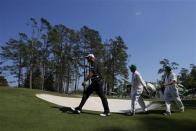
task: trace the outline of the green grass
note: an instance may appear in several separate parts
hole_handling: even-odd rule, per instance
[[[20,89],[6,88],[0,87],[0,131],[93,131],[124,131],[129,130],[133,131],[136,130],[152,131],[154,130],[159,131],[164,131],[177,130],[175,131],[183,130],[187,130],[185,131],[196,129],[196,107],[196,100],[189,101],[185,101],[185,105],[187,105],[185,113],[180,113],[174,112],[171,117],[166,117],[162,115],[163,109],[155,110],[146,115],[142,114],[138,114],[134,117],[126,116],[122,114],[112,114],[112,116],[104,118],[99,116],[99,112],[95,112],[87,111],[79,115],[68,112],[66,107],[63,108],[41,100],[35,97],[35,93],[42,93],[42,91],[36,90],[24,89]]]

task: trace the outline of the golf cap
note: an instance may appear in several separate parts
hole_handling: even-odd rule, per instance
[[[89,58],[90,57],[91,58],[95,58],[94,54],[88,54],[88,55],[84,57]]]
[[[133,65],[129,66],[130,69],[132,69],[136,70],[137,69],[136,65],[131,64]]]

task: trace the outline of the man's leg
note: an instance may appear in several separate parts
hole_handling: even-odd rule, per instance
[[[164,91],[164,97],[166,108],[166,112],[163,114],[169,116],[171,115],[171,92],[168,86]]]
[[[132,95],[131,93],[131,111],[134,116],[135,112],[136,108],[135,110],[136,106],[137,102],[138,102],[139,96],[135,91]]]
[[[166,108],[166,112],[171,113],[171,102],[167,101],[165,102]]]
[[[146,112],[147,110],[145,103],[141,95],[140,94],[138,101],[138,102],[140,105],[143,111]]]
[[[184,112],[184,106],[182,102],[180,97],[176,97],[175,99],[176,105],[177,103],[179,110],[180,108],[180,112]]]
[[[177,105],[181,112],[184,112],[184,106],[179,95],[178,89],[177,88],[173,88],[172,92],[172,96]]]
[[[107,99],[105,94],[104,93],[103,87],[103,83],[101,80],[100,82],[96,82],[96,92],[101,99],[104,109],[104,113],[110,113],[110,112]]]
[[[92,95],[92,93],[94,89],[93,85],[94,86],[92,83],[90,86],[89,84],[89,87],[83,92],[83,96],[81,101],[78,107],[76,107],[76,110],[82,110],[82,108],[89,97],[91,93]]]

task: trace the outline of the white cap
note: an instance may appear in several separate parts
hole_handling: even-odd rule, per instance
[[[95,58],[94,54],[87,54],[89,55],[85,56],[86,58],[91,57],[91,58]]]

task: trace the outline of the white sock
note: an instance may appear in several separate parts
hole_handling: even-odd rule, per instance
[[[170,107],[171,109],[171,104],[168,102],[164,103],[166,104],[166,112],[171,112]]]

